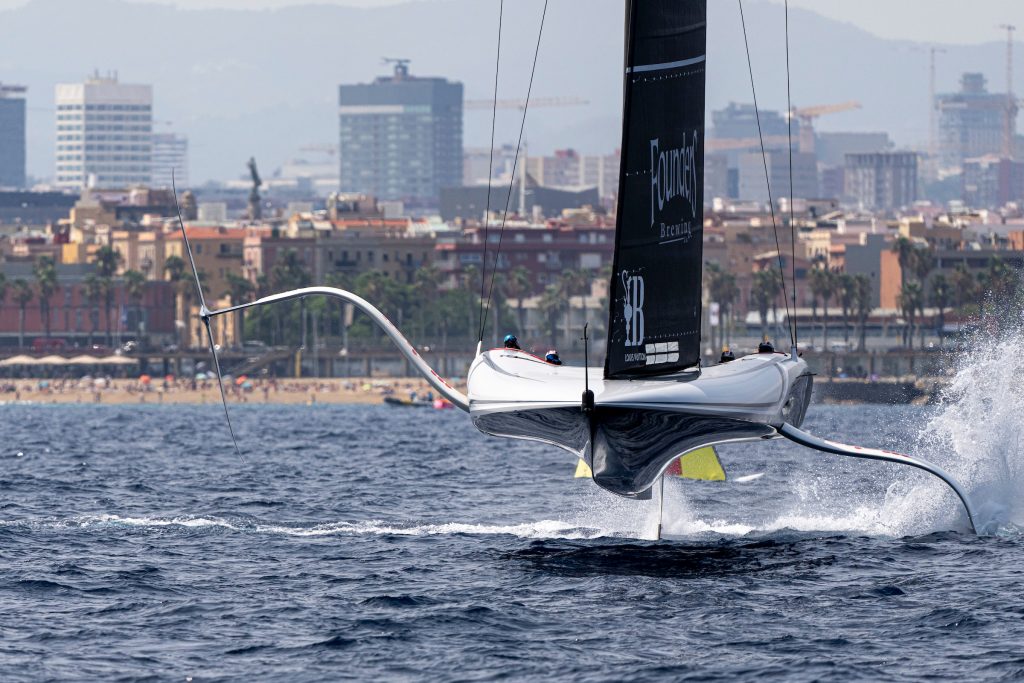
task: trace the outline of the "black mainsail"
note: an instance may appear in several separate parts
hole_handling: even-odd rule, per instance
[[[706,0],[628,0],[624,97],[624,115],[614,263],[610,293],[610,315],[605,377],[624,378],[672,373],[697,364],[700,354],[706,23]]]

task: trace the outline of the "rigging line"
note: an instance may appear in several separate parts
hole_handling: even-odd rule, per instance
[[[789,28],[788,15],[788,0],[784,1],[785,12],[785,37],[786,59],[787,107],[789,111],[788,124],[788,154],[790,198],[789,208],[790,216],[791,246],[791,273],[793,317],[791,321],[791,332],[794,348],[798,345],[798,331],[796,319],[797,298],[796,285],[796,267],[795,234],[796,228],[794,216],[793,152],[792,133],[792,124],[794,113],[791,101],[790,74]]]
[[[495,252],[494,266],[488,291],[482,319],[481,331],[478,341],[482,341],[484,322],[488,313],[493,292],[494,284],[504,231],[509,209],[521,147],[529,104],[539,53],[549,0],[545,0],[542,13],[528,87],[526,98],[524,103],[523,112],[510,183],[499,231],[499,237]]]
[[[500,0],[497,43],[493,105],[492,112],[492,124],[489,157],[487,197],[484,218],[484,246],[482,264],[484,269],[481,276],[479,314],[480,322],[479,340],[482,340],[485,326],[484,309],[484,287],[487,263],[489,226],[489,211],[491,199],[494,149],[496,122],[497,99],[499,80],[501,42],[503,14],[503,4],[504,0]],[[494,266],[497,267],[497,258]]]
[[[184,245],[193,273],[200,302],[200,318],[205,326],[206,334],[214,361],[220,395],[228,428],[236,454],[242,464],[245,464],[245,460],[241,453],[233,428],[228,408],[221,370],[210,322],[211,317],[210,312],[206,305],[198,272],[187,235],[177,197],[173,168],[171,176],[176,213],[182,235]]]
[[[748,40],[742,4],[742,0],[738,1],[749,73],[759,138],[769,199],[769,205],[774,236],[777,248],[778,263],[785,306],[788,320],[792,323],[786,286],[783,260],[779,238],[772,194],[762,131],[761,127]],[[790,325],[791,342],[795,345],[792,326]]]

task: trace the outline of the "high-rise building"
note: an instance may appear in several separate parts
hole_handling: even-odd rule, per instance
[[[763,202],[768,200],[769,194],[765,176],[765,166],[767,166],[772,198],[777,202],[790,196],[790,178],[789,155],[786,151],[768,150],[763,158],[760,152],[748,152],[741,155],[739,161],[739,198]],[[816,157],[814,153],[804,152],[792,152],[792,166],[793,197],[801,199],[816,198],[819,194]]]
[[[343,85],[339,87],[340,151],[340,191],[347,193],[368,194],[384,200],[402,200],[408,208],[438,207],[441,188],[456,187],[462,184],[463,144],[462,112],[463,84],[440,78],[415,77],[409,74],[407,60],[395,60],[393,76],[380,77],[370,84]]]
[[[788,123],[786,119],[779,111],[767,110],[756,111],[753,104],[744,104],[730,103],[725,109],[712,111],[713,135],[714,139],[742,139],[756,137],[758,133],[758,116],[760,120],[760,127],[764,137],[783,137],[788,135]],[[794,140],[798,139],[799,127],[799,120],[794,120],[793,131]]]
[[[1006,95],[987,91],[985,77],[979,73],[964,73],[961,79],[961,90],[957,93],[937,95],[935,104],[939,113],[939,164],[942,169],[959,169],[966,159],[1001,153],[1004,141],[1008,111]]]
[[[1003,206],[1009,202],[1024,202],[1024,163],[992,155],[984,157],[963,160],[963,199],[970,207],[995,209]]]
[[[24,188],[26,184],[26,147],[25,86],[0,84],[0,188]]]
[[[554,188],[575,190],[585,188],[596,187],[603,202],[610,207],[618,192],[620,160],[620,151],[605,155],[581,155],[572,149],[555,150],[553,155],[545,156],[527,157],[525,167],[529,178],[538,185]]]
[[[910,205],[917,199],[918,163],[918,155],[913,152],[881,152],[877,153],[847,154],[844,172],[844,184],[846,197],[861,210],[891,210]]]
[[[57,84],[56,89],[56,186],[74,190],[89,186],[100,188],[120,188],[138,185],[150,185],[152,177],[152,86],[119,83],[116,74],[101,78],[98,73],[78,84]]]
[[[174,184],[179,188],[188,187],[188,141],[187,137],[171,133],[152,134],[152,176],[151,183],[152,187],[167,188],[172,187],[172,169]]]
[[[846,154],[866,153],[887,151],[892,148],[892,144],[887,133],[881,132],[821,132],[816,134],[815,152],[819,163],[825,166],[844,166]]]

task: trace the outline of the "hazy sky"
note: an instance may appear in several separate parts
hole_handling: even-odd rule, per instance
[[[1016,22],[1024,32],[1024,5],[1021,0],[792,0],[790,4],[814,11],[830,18],[850,23],[885,38],[944,43],[980,43],[1001,39],[997,25]],[[183,8],[233,8],[237,9],[274,8],[306,4],[336,4],[371,7],[408,1],[439,2],[444,0],[131,0],[137,2],[175,4]],[[0,10],[25,4],[30,0],[0,0]],[[552,0],[558,3],[575,3],[585,7],[587,0]],[[733,0],[709,0],[713,2],[724,2]],[[768,0],[781,4],[783,0]]]

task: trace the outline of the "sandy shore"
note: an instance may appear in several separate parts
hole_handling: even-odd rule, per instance
[[[165,382],[161,379],[154,378],[146,384],[137,379],[88,380],[0,380],[0,402],[120,404],[208,404],[221,402],[216,381],[196,381]],[[228,387],[228,403],[311,404],[317,403],[340,404],[381,404],[386,395],[408,400],[413,394],[420,398],[436,392],[423,380],[415,378],[335,378],[329,379],[250,380],[248,388],[235,385]],[[456,386],[461,391],[465,391],[465,386]]]

